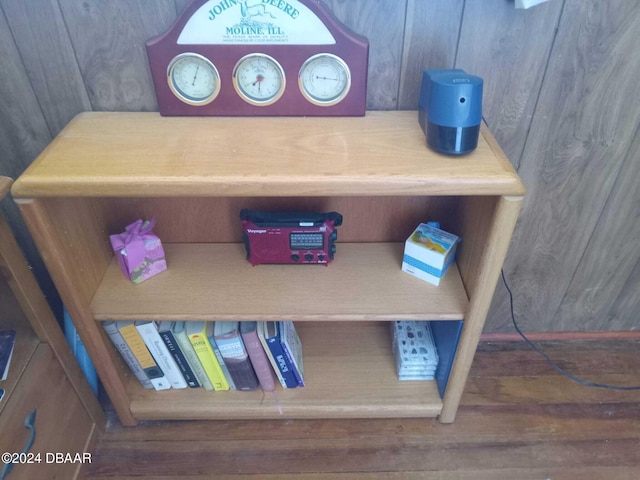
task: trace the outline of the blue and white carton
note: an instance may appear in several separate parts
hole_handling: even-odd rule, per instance
[[[423,223],[419,225],[406,241],[402,265],[402,270],[434,285],[439,285],[442,277],[455,259],[456,247],[460,240],[457,236],[442,230],[430,224]]]

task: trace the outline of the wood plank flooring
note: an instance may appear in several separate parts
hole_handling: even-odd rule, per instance
[[[582,386],[562,377],[541,357],[522,342],[481,342],[456,421],[448,426],[431,419],[232,421],[181,421],[143,422],[135,428],[122,427],[111,412],[109,429],[95,451],[87,473],[89,479],[148,479],[171,480],[185,479],[318,480],[410,480],[426,478],[437,480],[637,480],[640,476],[640,391],[614,391]],[[640,339],[630,340],[588,340],[541,343],[542,347],[563,368],[590,381],[640,386]]]

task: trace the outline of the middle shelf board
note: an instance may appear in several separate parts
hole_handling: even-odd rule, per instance
[[[337,320],[354,321],[377,320],[462,320],[468,307],[468,298],[456,264],[452,265],[437,288],[400,270],[404,243],[374,243],[344,244],[338,243],[335,258],[329,265],[252,265],[246,260],[244,244],[164,244],[168,270],[137,285],[130,284],[113,258],[93,299],[91,309],[96,320],[246,320],[266,321],[273,320]]]

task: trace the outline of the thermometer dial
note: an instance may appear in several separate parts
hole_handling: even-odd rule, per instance
[[[220,77],[217,69],[214,64],[205,57],[199,54],[187,52],[174,57],[167,68],[167,77],[169,86],[174,95],[183,102],[190,105],[199,106],[208,104],[214,100],[220,91]]]

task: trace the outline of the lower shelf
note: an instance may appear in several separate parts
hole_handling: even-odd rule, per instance
[[[442,409],[442,401],[435,381],[398,381],[393,356],[388,322],[360,322],[348,323],[326,322],[295,322],[303,344],[306,387],[285,390],[278,386],[275,394],[261,392],[210,392],[200,389],[157,391],[143,389],[132,375],[128,375],[129,381],[130,410],[137,419],[226,419],[335,418],[418,417],[437,417]],[[277,400],[281,406],[282,414],[278,411]]]

